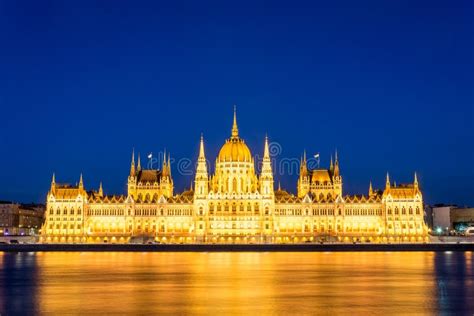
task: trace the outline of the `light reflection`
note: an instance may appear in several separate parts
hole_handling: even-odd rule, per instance
[[[113,314],[258,314],[285,314],[290,311],[294,314],[313,314],[319,312],[342,314],[374,313],[379,314],[410,314],[452,312],[460,309],[467,311],[474,308],[472,253],[394,252],[365,253],[359,252],[337,253],[115,253],[84,253],[0,254],[0,261],[3,267],[0,281],[0,313],[6,313],[8,302],[14,302],[12,313],[26,313],[34,311],[50,314],[67,314],[73,311],[83,314],[105,312]],[[17,293],[29,293],[27,297]]]

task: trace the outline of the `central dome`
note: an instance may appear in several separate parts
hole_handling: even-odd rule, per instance
[[[236,112],[234,107],[234,120],[232,130],[231,138],[226,140],[226,142],[221,149],[218,156],[218,161],[225,162],[251,162],[252,160],[250,149],[248,147],[245,143],[244,140],[239,137],[237,123]]]
[[[251,162],[251,153],[248,147],[242,139],[238,138],[229,138],[226,142],[221,149],[218,156],[218,161],[244,162]]]

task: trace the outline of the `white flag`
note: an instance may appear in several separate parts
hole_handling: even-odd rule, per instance
[[[148,156],[148,159],[152,159],[152,154],[151,152]]]
[[[321,156],[320,155],[318,152],[315,156],[314,154],[314,158],[317,159]]]

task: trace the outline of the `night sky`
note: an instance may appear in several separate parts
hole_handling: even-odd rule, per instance
[[[177,160],[184,158],[195,160],[198,153],[200,133],[204,134],[207,158],[213,162],[225,139],[230,136],[233,106],[237,105],[240,133],[254,154],[262,154],[265,133],[271,141],[281,145],[282,152],[276,159],[298,159],[306,148],[309,157],[320,151],[322,166],[328,166],[330,154],[338,150],[345,194],[366,193],[371,179],[375,187],[383,187],[387,170],[396,183],[412,182],[416,170],[427,202],[474,205],[474,56],[474,6],[472,1],[289,1],[279,2],[128,1],[0,1],[0,102],[2,117],[0,127],[0,200],[44,202],[53,171],[58,182],[76,183],[82,171],[86,188],[97,188],[101,180],[106,194],[121,194],[125,192],[132,148],[141,153],[143,165],[150,151],[156,156],[165,149],[172,154],[175,192],[188,188],[193,176],[178,174]],[[296,192],[296,174],[276,174],[274,180],[290,191]]]

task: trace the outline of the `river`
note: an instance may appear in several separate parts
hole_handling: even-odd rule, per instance
[[[329,314],[436,314],[441,313],[474,314],[474,252],[379,252],[287,253],[270,252],[266,253],[176,253],[64,252],[0,253],[0,315],[19,314],[169,314],[234,315],[251,314],[270,315]]]

